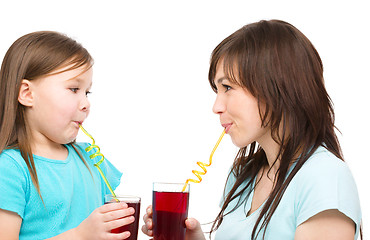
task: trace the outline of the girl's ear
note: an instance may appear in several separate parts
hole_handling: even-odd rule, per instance
[[[18,102],[23,105],[29,107],[33,106],[33,97],[31,89],[31,83],[29,80],[23,79],[21,85],[19,92],[18,98]]]

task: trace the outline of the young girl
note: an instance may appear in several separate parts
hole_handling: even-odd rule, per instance
[[[75,142],[79,127],[88,116],[90,109],[88,96],[92,83],[92,67],[93,61],[87,50],[75,41],[59,33],[46,31],[30,33],[16,40],[6,54],[2,63],[0,79],[0,218],[0,240],[13,239],[124,239],[130,236],[128,232],[117,234],[109,233],[111,229],[133,222],[133,209],[122,203],[118,203],[103,205],[103,197],[109,191],[89,156],[85,150],[88,144]],[[106,159],[100,166],[114,189],[119,185],[121,173]]]
[[[209,81],[217,96],[212,110],[220,117],[221,125],[226,129],[234,144],[240,148],[229,174],[221,203],[221,209],[212,227],[211,233],[216,230],[215,240],[232,239],[323,239],[327,240],[356,239],[360,231],[361,213],[357,189],[353,178],[343,158],[335,132],[333,106],[324,86],[322,62],[313,45],[298,29],[286,22],[275,20],[258,22],[244,26],[221,42],[212,52],[209,74]],[[204,239],[199,223],[194,219],[186,219],[187,239]],[[148,207],[143,232],[152,236],[152,208]]]

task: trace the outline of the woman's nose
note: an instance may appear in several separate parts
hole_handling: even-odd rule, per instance
[[[225,104],[221,96],[217,95],[217,96],[212,109],[215,114],[220,114],[224,112],[225,110]]]

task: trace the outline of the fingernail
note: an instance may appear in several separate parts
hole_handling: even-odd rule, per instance
[[[131,208],[129,209],[131,214],[134,214],[135,213],[135,209],[133,208]]]
[[[191,221],[190,221],[187,219],[186,221],[189,228],[191,228],[191,229],[195,227],[195,224]]]
[[[123,208],[127,208],[128,206],[125,202],[121,202],[122,209]]]
[[[126,232],[128,231],[124,232],[125,236],[125,238],[129,237],[131,235],[130,232]]]

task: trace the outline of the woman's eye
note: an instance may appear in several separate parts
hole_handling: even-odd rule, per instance
[[[225,90],[225,92],[229,91],[231,88],[232,90],[231,86],[224,84],[222,84],[222,85]]]
[[[87,96],[91,94],[91,91],[86,91],[85,95],[86,93],[86,97]]]

